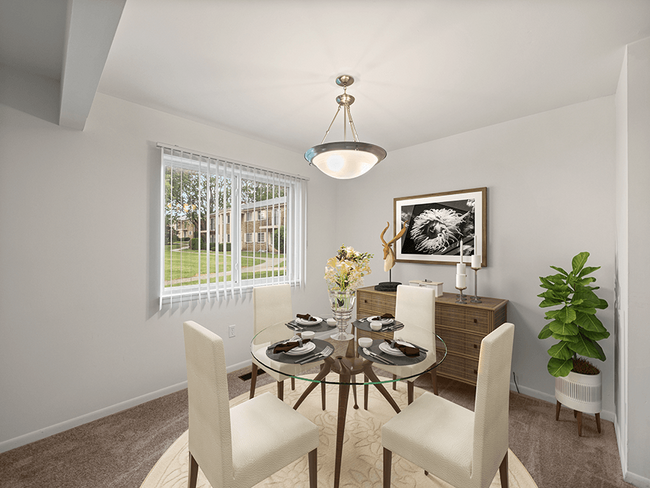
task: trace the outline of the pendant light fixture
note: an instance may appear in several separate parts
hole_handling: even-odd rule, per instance
[[[373,144],[360,142],[356,130],[350,111],[350,107],[356,99],[347,93],[347,88],[354,83],[354,77],[347,75],[341,75],[336,80],[337,85],[343,87],[344,93],[336,98],[338,109],[320,144],[308,149],[304,156],[309,163],[314,165],[327,175],[339,179],[351,179],[362,175],[369,171],[373,166],[383,160],[387,154],[383,148]],[[344,141],[324,143],[325,140],[341,109],[343,109],[343,119]],[[354,140],[346,142],[347,128],[348,123]]]

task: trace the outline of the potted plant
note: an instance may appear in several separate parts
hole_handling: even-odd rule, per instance
[[[558,273],[540,278],[541,286],[545,291],[537,296],[543,299],[540,304],[541,308],[556,307],[545,313],[545,318],[550,321],[540,332],[538,336],[542,340],[551,337],[559,341],[547,351],[551,357],[547,366],[549,373],[556,378],[555,394],[558,402],[556,415],[558,419],[560,403],[579,412],[595,414],[600,432],[599,414],[602,404],[602,377],[599,369],[581,356],[606,361],[606,356],[598,341],[608,338],[610,334],[596,315],[598,309],[606,309],[608,305],[607,301],[598,297],[595,292],[599,287],[590,285],[597,280],[589,275],[601,267],[585,267],[590,253],[582,252],[572,258],[572,269],[568,272],[559,267],[551,266]],[[581,426],[579,417],[579,432]]]

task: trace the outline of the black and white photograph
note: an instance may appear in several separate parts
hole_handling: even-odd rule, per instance
[[[441,264],[454,264],[460,262],[461,253],[464,262],[469,263],[472,255],[481,255],[481,265],[486,267],[486,228],[486,188],[454,191],[394,199],[394,210],[395,228],[406,227],[406,231],[400,240],[396,242],[396,261]]]

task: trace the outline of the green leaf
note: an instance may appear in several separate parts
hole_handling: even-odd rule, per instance
[[[566,281],[566,280],[564,276],[560,274],[555,274],[557,275],[553,275],[547,276],[548,281],[556,285],[565,285]]]
[[[596,267],[585,267],[578,275],[580,278],[585,276],[601,268],[600,266]]]
[[[586,277],[588,278],[584,278],[577,280],[576,279],[576,284],[578,284],[582,286],[584,286],[588,285],[588,284],[596,281],[597,280],[593,277]]]
[[[544,308],[549,307],[560,305],[564,303],[564,301],[559,299],[544,299],[539,305],[540,308]]]
[[[597,341],[602,340],[607,338],[611,335],[610,334],[607,330],[601,331],[596,331],[586,330],[582,328],[580,328],[580,333],[592,340]]]
[[[545,318],[549,320],[556,320],[557,315],[560,313],[560,310],[553,310],[545,312]]]
[[[556,270],[557,271],[558,271],[565,276],[568,276],[569,273],[568,273],[563,269],[559,267],[554,266],[550,266],[551,268]]]
[[[538,335],[538,338],[541,339],[545,339],[552,336],[552,332],[550,329],[549,324],[548,324],[544,326]]]
[[[569,348],[578,354],[582,356],[604,360],[605,360],[605,356],[601,346],[596,342],[581,334],[578,335],[579,341],[569,344]]]
[[[558,313],[555,317],[556,319],[561,321],[565,323],[569,323],[573,322],[576,318],[576,311],[571,308],[566,306],[559,310],[558,309]]]
[[[608,308],[608,303],[607,301],[603,299],[599,299],[597,305],[594,305],[595,308],[600,309],[604,309]]]
[[[567,376],[571,371],[573,367],[573,363],[572,359],[563,360],[555,358],[551,358],[548,363],[547,368],[549,372],[552,376],[558,377]]]
[[[579,334],[579,329],[575,324],[571,323],[565,323],[561,321],[557,320],[552,322],[548,325],[553,334],[559,334],[563,336],[574,336]]]
[[[596,332],[601,332],[606,330],[602,323],[595,315],[583,313],[578,313],[575,322],[576,324],[586,330]]]
[[[590,254],[587,252],[581,252],[575,256],[572,260],[572,267],[574,275],[578,275],[586,263],[588,258]]]
[[[581,339],[579,339],[579,334],[571,335],[565,335],[554,333],[553,332],[552,337],[555,339],[560,341],[571,342],[577,342]]]
[[[574,309],[578,315],[580,313],[592,315],[596,314],[596,309],[592,307],[586,306],[575,306]]]
[[[556,344],[549,348],[547,352],[551,357],[559,359],[564,360],[572,358],[574,353],[568,346],[567,342],[562,341],[562,342]]]

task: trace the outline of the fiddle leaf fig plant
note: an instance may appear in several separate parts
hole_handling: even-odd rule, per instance
[[[545,291],[537,296],[543,299],[539,306],[543,308],[557,307],[546,312],[545,317],[550,322],[543,327],[538,336],[539,339],[553,338],[560,341],[547,350],[551,357],[547,366],[549,373],[556,377],[566,376],[572,371],[574,359],[578,360],[578,355],[605,361],[606,357],[598,341],[608,338],[610,334],[596,315],[597,309],[606,309],[608,305],[607,301],[598,297],[595,292],[599,287],[590,285],[597,280],[589,275],[601,267],[584,267],[590,254],[587,252],[581,252],[572,258],[572,267],[570,273],[557,266],[550,266],[558,273],[540,278],[541,286]]]

